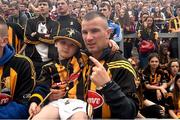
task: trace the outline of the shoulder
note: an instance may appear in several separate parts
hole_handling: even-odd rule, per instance
[[[137,77],[136,73],[134,69],[128,60],[124,58],[120,52],[116,52],[110,59],[110,61],[106,64],[108,64],[108,68],[111,70],[112,69],[118,70],[122,70],[126,71],[130,73],[135,77]]]
[[[32,64],[32,62],[30,58],[26,56],[18,54],[14,55],[14,56],[12,60],[12,62],[19,64],[27,63]]]
[[[13,58],[9,61],[8,66],[9,66],[14,69],[17,73],[22,73],[23,74],[25,72],[29,72],[27,73],[28,75],[30,71],[31,77],[32,75],[35,79],[35,71],[33,63],[30,58],[27,57],[23,55],[16,54],[16,55],[12,57]]]

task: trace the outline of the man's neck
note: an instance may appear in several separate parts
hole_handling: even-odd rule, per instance
[[[59,16],[65,16],[70,14],[68,10],[67,12],[61,13],[59,13]]]
[[[40,14],[41,16],[47,18],[45,17],[49,17],[49,13],[47,14]]]
[[[92,54],[93,57],[97,59],[99,59],[103,52],[101,51],[102,52],[97,52]]]

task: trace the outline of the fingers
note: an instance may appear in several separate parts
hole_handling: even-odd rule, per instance
[[[62,90],[51,89],[52,93],[49,97],[50,102],[51,101],[59,99],[64,97],[66,93],[66,91]]]
[[[37,114],[40,110],[40,107],[39,109],[37,105],[34,101],[33,103],[31,103],[29,110],[30,117],[31,116],[33,116]]]
[[[88,58],[96,65],[94,66],[101,67],[102,69],[103,65],[102,67],[101,63],[99,63],[99,61],[93,57],[91,56]]]

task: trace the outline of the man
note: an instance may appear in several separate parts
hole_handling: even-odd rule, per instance
[[[20,50],[23,44],[24,40],[24,30],[19,24],[11,22],[7,22],[8,28],[8,38],[9,36],[8,41],[9,39],[8,43],[12,46],[14,47],[16,53],[18,53]],[[0,9],[0,17],[1,15],[3,19],[4,18],[5,21],[5,12],[1,7]]]
[[[94,112],[93,117],[96,118],[135,118],[138,110],[137,108],[136,95],[135,93],[136,91],[134,80],[136,78],[136,74],[134,70],[128,61],[124,59],[119,51],[113,53],[108,46],[109,38],[111,31],[108,26],[107,20],[105,16],[100,13],[92,11],[86,14],[82,21],[82,34],[85,45],[89,52],[93,57],[90,57],[89,63],[84,67],[83,71],[83,78],[85,82],[84,88],[86,93],[85,97],[87,101],[94,107]]]
[[[110,21],[111,9],[110,3],[109,3],[105,1],[101,3],[100,6],[99,10],[108,20],[108,25],[112,32],[111,36],[109,37],[112,39],[119,45],[120,45],[120,41],[122,40],[122,36],[121,29],[120,25],[119,25],[115,23],[111,20]]]
[[[11,3],[9,7],[11,8],[9,9],[11,14],[10,14],[8,18],[8,22],[12,22],[17,23],[20,25],[21,25],[22,28],[24,28],[28,19],[28,18],[25,13],[24,14],[21,10],[20,12],[19,3],[16,1],[15,1]]]
[[[57,3],[57,10],[58,14],[57,21],[60,23],[61,29],[66,28],[72,28],[78,30],[80,33],[81,31],[81,26],[79,22],[76,18],[71,17],[69,11],[69,0],[58,0]]]
[[[0,17],[0,84],[0,118],[3,119],[18,119],[27,118],[28,114],[28,100],[34,87],[35,83],[35,74],[31,60],[23,56],[17,55],[15,55],[15,51],[14,50],[11,46],[7,44],[8,42],[8,27],[2,17]]]
[[[25,42],[26,42],[27,46],[25,50],[25,55],[31,58],[34,64],[37,76],[38,77],[40,73],[41,69],[41,67],[45,64],[49,62],[54,58],[56,49],[54,47],[53,37],[57,34],[59,30],[59,26],[58,22],[51,20],[51,18],[49,16],[49,11],[51,7],[51,4],[49,0],[39,0],[38,6],[39,14],[40,14],[37,18],[31,19],[28,20],[25,32],[26,39],[27,38]]]

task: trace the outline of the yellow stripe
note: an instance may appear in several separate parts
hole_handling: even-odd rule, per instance
[[[108,64],[109,68],[110,69],[114,68],[123,67],[130,71],[134,76],[135,77],[137,77],[136,73],[132,66],[131,66],[129,62],[125,61],[115,61],[117,62],[112,62]]]
[[[17,57],[26,59],[30,64],[31,70],[31,78],[34,82],[34,84],[32,90],[33,91],[35,87],[36,83],[35,79],[36,81],[36,74],[34,66],[32,61],[29,57],[23,56],[25,55],[16,54],[15,56]]]
[[[13,36],[13,30],[10,26],[8,29],[8,41],[11,46],[13,46],[12,40],[13,38],[12,34]]]
[[[30,97],[30,99],[34,97],[37,97],[41,100],[39,101],[43,101],[43,97],[39,94],[36,93],[34,94]]]
[[[1,65],[0,70],[0,81],[3,73],[3,67]]]
[[[11,92],[12,98],[14,95],[14,93],[17,81],[17,74],[15,70],[11,68],[10,69],[10,82],[11,80],[10,84],[11,88],[10,86]]]
[[[137,74],[136,76],[136,73],[124,65],[120,65],[118,66],[113,66],[109,67],[109,69],[120,68],[121,68],[121,67],[126,69],[130,71],[134,76],[136,79]]]
[[[17,37],[16,35],[15,38],[15,49],[17,54],[20,48],[18,48],[19,42],[18,38]]]
[[[129,67],[133,72],[134,70],[134,73],[136,73],[134,69],[129,62],[125,61],[116,61],[118,62],[111,64],[113,63],[109,63],[108,66],[121,65],[125,65]]]
[[[1,65],[0,70],[0,83],[1,85],[2,80],[1,79],[3,72],[3,67]],[[0,92],[1,92],[1,88],[2,90],[1,86],[0,84]]]
[[[174,20],[175,30],[177,30],[177,22],[175,18]]]

